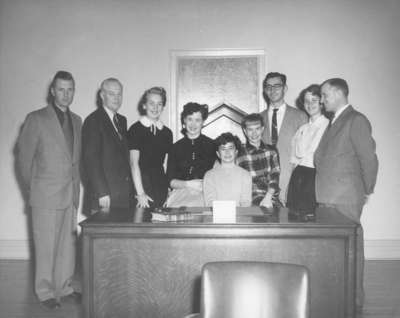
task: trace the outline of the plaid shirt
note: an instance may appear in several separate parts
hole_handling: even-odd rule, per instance
[[[237,159],[237,164],[251,173],[252,179],[252,203],[258,205],[265,196],[269,188],[274,189],[273,200],[275,204],[279,204],[279,175],[280,173],[279,158],[277,150],[271,146],[267,145],[261,142],[259,149],[247,142],[246,144],[242,145],[242,148],[239,153]]]

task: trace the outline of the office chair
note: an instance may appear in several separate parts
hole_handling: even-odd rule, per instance
[[[204,265],[202,271],[201,303],[200,314],[192,314],[185,318],[308,318],[310,310],[310,286],[308,269],[303,266],[290,264],[259,262],[249,262],[233,261],[231,262],[212,262]]]

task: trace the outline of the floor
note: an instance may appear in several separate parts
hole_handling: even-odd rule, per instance
[[[29,261],[19,260],[0,260],[0,318],[15,318],[19,317],[34,318],[83,318],[82,307],[72,303],[62,303],[62,307],[58,310],[54,311],[48,311],[42,308],[34,296],[32,283],[33,277],[32,273],[33,267]],[[358,315],[357,318],[400,318],[400,260],[383,260],[377,261],[368,260],[365,266],[365,280],[366,300],[363,313]]]

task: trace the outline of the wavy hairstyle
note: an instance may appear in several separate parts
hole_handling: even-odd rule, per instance
[[[237,150],[240,150],[241,146],[241,142],[239,138],[235,135],[229,132],[225,132],[227,133],[223,133],[217,137],[214,141],[217,149],[221,146],[226,144],[230,142],[232,142]]]
[[[200,112],[201,115],[204,122],[208,117],[208,105],[204,104],[201,104],[193,102],[189,102],[183,106],[183,110],[180,117],[181,119],[181,123],[182,127],[181,132],[184,135],[186,135],[186,129],[184,126],[184,119],[188,116],[194,114],[192,113]]]
[[[144,92],[140,99],[138,103],[138,111],[141,116],[146,115],[146,110],[143,106],[147,103],[147,99],[150,94],[153,94],[161,96],[163,107],[165,107],[167,98],[165,89],[162,87],[152,87]]]

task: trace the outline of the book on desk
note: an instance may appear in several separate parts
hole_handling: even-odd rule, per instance
[[[182,222],[194,220],[200,218],[210,218],[211,222],[213,218],[213,211],[211,207],[180,207],[178,208],[157,208],[151,211],[152,218],[151,219],[152,222]],[[261,217],[265,218],[266,217],[271,218],[276,211],[273,209],[269,209],[262,207],[256,206],[251,207],[236,207],[237,217]]]

